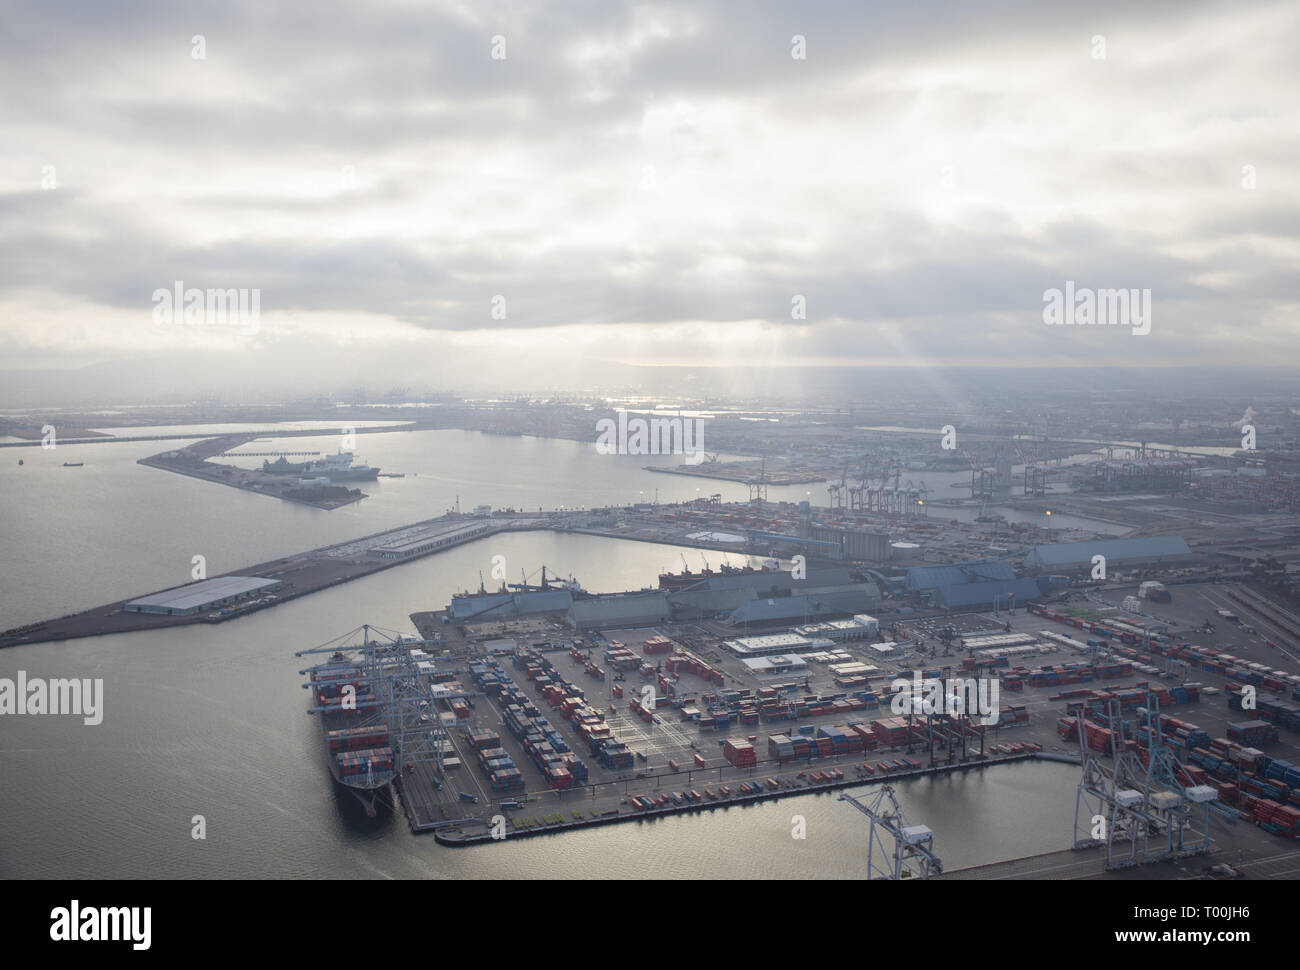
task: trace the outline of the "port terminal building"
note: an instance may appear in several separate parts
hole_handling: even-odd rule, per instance
[[[184,616],[231,605],[268,592],[281,584],[279,580],[245,576],[225,576],[202,581],[129,601],[123,607],[125,612],[164,615]]]

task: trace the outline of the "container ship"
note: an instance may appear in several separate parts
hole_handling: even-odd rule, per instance
[[[382,800],[377,797],[386,790],[395,776],[395,758],[388,727],[381,717],[381,709],[360,666],[337,651],[327,663],[311,669],[309,673],[314,705],[312,713],[319,714],[324,734],[330,772],[336,783],[357,798],[369,817],[376,817],[379,805],[392,804],[392,797]]]

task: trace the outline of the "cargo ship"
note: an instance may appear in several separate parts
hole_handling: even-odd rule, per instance
[[[662,573],[658,575],[659,590],[677,590],[684,589],[716,575],[713,570],[706,567],[699,573],[691,572],[688,567],[681,573]]]
[[[376,480],[379,476],[380,468],[362,464],[357,466],[353,464],[355,457],[351,452],[340,452],[334,455],[328,455],[321,459],[300,463],[289,462],[282,456],[274,462],[264,461],[262,471],[267,474],[282,475],[292,474],[316,477],[328,477],[332,482],[347,481]]]
[[[761,570],[749,564],[738,566],[724,562],[717,573],[707,566],[700,572],[692,572],[688,565],[682,573],[662,573],[658,575],[659,590],[680,590],[718,575],[727,576],[744,575],[780,571],[780,562],[773,558],[764,559]]]
[[[310,686],[314,701],[312,712],[319,715],[323,729],[330,773],[338,786],[353,795],[371,818],[376,817],[380,807],[392,804],[392,798],[380,799],[396,775],[396,762],[387,724],[360,664],[340,651],[333,654],[329,662],[310,669]]]
[[[354,455],[350,452],[340,452],[334,455],[328,455],[317,461],[309,462],[306,471],[311,475],[328,477],[332,482],[345,481],[376,480],[380,472],[380,468],[367,465],[354,465]]]
[[[303,474],[310,462],[297,463],[289,462],[282,456],[274,462],[264,461],[262,468],[263,473],[270,474]]]

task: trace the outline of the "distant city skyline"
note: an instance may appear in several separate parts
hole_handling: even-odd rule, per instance
[[[335,387],[590,387],[611,383],[626,368],[732,366],[781,377],[789,365],[1296,367],[1297,275],[1300,5],[1072,2],[1050,8],[924,3],[893,9],[711,2],[622,6],[589,2],[519,8],[503,3],[274,5],[241,2],[186,9],[152,0],[121,11],[86,2],[12,4],[0,33],[5,148],[0,149],[0,326],[7,405],[210,394],[259,400]],[[1105,309],[1110,289],[1149,295],[1143,325],[1047,326],[1047,293],[1078,288]],[[160,323],[156,292],[251,292],[260,320],[185,319],[179,297]]]

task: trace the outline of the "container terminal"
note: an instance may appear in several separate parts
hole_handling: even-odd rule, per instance
[[[1262,879],[1300,872],[1300,617],[1242,583],[1198,582],[1170,586],[1148,579],[1141,590],[1122,586],[1058,589],[1029,606],[994,602],[992,610],[902,613],[882,602],[876,613],[774,621],[758,634],[730,621],[727,577],[718,575],[688,589],[724,605],[714,617],[685,622],[660,613],[645,592],[572,599],[565,610],[548,609],[551,590],[465,594],[444,609],[411,614],[417,637],[367,628],[305,653],[347,654],[365,697],[391,698],[352,725],[361,734],[382,722],[397,770],[392,797],[414,832],[430,832],[445,845],[462,846],[835,790],[847,801],[845,824],[860,822],[911,839],[912,875],[941,876],[942,838],[917,819],[901,829],[890,781],[952,771],[989,770],[998,763],[1048,758],[1080,767],[1075,818],[1061,818],[1062,860],[1031,859],[980,869],[988,879],[1055,869],[1069,879],[1172,865],[1226,863]],[[921,706],[893,683],[918,677],[952,685],[997,682],[994,707]],[[823,571],[802,580],[815,584],[837,579]],[[943,578],[914,570],[917,585]],[[1097,817],[1106,819],[1107,837],[1098,838]],[[784,570],[776,583],[798,583]]]

